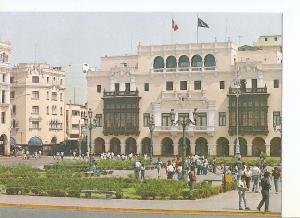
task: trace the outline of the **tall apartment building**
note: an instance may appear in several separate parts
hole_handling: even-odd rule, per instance
[[[52,67],[48,64],[36,64],[22,63],[12,68],[10,77],[11,85],[11,120],[12,124],[11,133],[11,137],[15,140],[18,145],[21,145],[27,148],[31,151],[40,150],[49,151],[54,145],[58,144],[64,140],[64,111],[65,102],[64,98],[65,86],[65,74],[60,67]]]
[[[228,156],[234,155],[237,135],[237,98],[236,93],[240,92],[238,108],[239,143],[242,156],[256,156],[263,152],[272,156],[281,156],[281,137],[280,132],[273,129],[273,125],[280,125],[281,115],[281,95],[282,63],[281,44],[271,46],[243,46],[239,48],[234,42],[221,42],[190,44],[180,44],[149,46],[138,46],[136,55],[101,57],[101,70],[87,73],[88,97],[88,108],[91,108],[97,120],[97,126],[92,132],[92,143],[95,153],[106,151],[112,151],[116,153],[150,153],[150,137],[149,124],[150,116],[153,115],[155,126],[153,133],[153,154],[166,156],[182,154],[182,127],[171,125],[171,110],[174,109],[176,119],[193,119],[193,110],[197,109],[197,122],[188,126],[186,132],[187,153],[207,155]],[[239,81],[240,85],[236,86],[234,82]]]
[[[83,105],[69,103],[65,105],[65,125],[66,145],[67,146],[66,151],[67,153],[71,151],[78,150],[79,154],[84,153],[86,153],[87,149],[86,144],[86,133],[87,135],[84,119],[87,115],[87,112],[86,105]]]
[[[11,54],[11,43],[9,42],[4,42],[0,41],[0,96],[0,150],[0,155],[9,155],[10,153],[10,71],[9,73],[10,64],[9,62]]]

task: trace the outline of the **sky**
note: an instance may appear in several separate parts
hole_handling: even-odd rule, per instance
[[[282,34],[282,15],[278,13],[180,13],[173,12],[157,13],[139,13],[75,12],[0,12],[0,40],[12,42],[12,57],[11,61],[13,65],[20,63],[46,62],[54,66],[62,66],[66,73],[66,101],[73,100],[75,91],[75,103],[86,103],[86,83],[85,76],[82,72],[82,64],[87,63],[92,67],[100,68],[100,57],[107,55],[114,55],[135,54],[139,42],[143,45],[154,45],[178,43],[195,43],[197,38],[197,15],[210,26],[208,28],[199,28],[199,42],[227,41],[229,39],[240,45],[246,44],[250,45],[261,35]],[[179,28],[177,32],[172,32],[171,25],[172,18],[176,22]]]

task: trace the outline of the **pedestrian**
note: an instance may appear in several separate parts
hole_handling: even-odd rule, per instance
[[[207,175],[208,169],[208,161],[206,157],[205,158],[203,162],[203,174],[206,175]]]
[[[174,172],[175,170],[170,160],[168,160],[168,163],[166,169],[167,175],[167,179],[173,179]]]
[[[176,171],[177,175],[177,179],[180,180],[182,180],[183,176],[182,170],[183,168],[182,167],[182,163],[180,162],[177,166]]]
[[[144,180],[145,178],[145,164],[142,164],[141,167],[141,180]]]
[[[200,157],[197,157],[196,161],[197,175],[200,175],[200,169],[201,161]]]
[[[188,175],[189,176],[189,180],[188,184],[189,188],[189,198],[192,199],[193,197],[193,193],[194,185],[196,181],[195,169],[193,168],[194,169],[190,171]]]
[[[42,155],[42,151],[40,150],[39,150],[39,157],[40,159]]]
[[[252,173],[253,183],[252,192],[258,192],[258,188],[261,171],[258,166],[260,165],[258,164],[252,168]]]
[[[135,164],[135,170],[134,168],[135,177],[138,181],[140,177],[141,166],[141,163],[138,159]]]
[[[61,160],[63,160],[64,156],[64,152],[62,150],[61,155]]]
[[[215,175],[216,173],[216,158],[214,155],[212,162],[212,170]]]
[[[162,162],[160,157],[158,157],[158,159],[155,165],[156,165],[157,172],[158,174],[158,178],[162,177],[161,176],[161,171],[163,164],[163,162]]]
[[[250,166],[247,166],[246,170],[244,172],[246,184],[248,190],[250,190],[250,183],[252,175],[252,170],[251,172]]]
[[[245,193],[246,190],[248,190],[246,186],[246,176],[244,175],[240,176],[239,175],[238,183],[238,187],[239,203],[239,210],[243,210],[242,205],[242,201],[244,202],[245,210],[250,210],[249,206],[248,208],[247,205]]]
[[[76,151],[73,151],[73,159],[77,158],[76,157]]]
[[[257,208],[257,209],[259,212],[264,203],[265,205],[265,212],[269,212],[269,191],[271,188],[271,186],[269,176],[269,172],[265,172],[264,174],[264,178],[262,178],[261,183],[261,189],[262,199],[259,204]]]
[[[274,171],[273,169],[272,174],[273,177],[275,190],[276,194],[278,194],[279,188],[279,183],[280,177],[281,175],[279,170],[278,167],[274,167]]]

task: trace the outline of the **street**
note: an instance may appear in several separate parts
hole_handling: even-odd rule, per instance
[[[76,211],[57,210],[45,209],[34,209],[12,208],[8,208],[2,207],[0,210],[0,218],[42,218],[40,217],[47,218],[62,218],[60,217],[67,218],[100,218],[98,217],[105,218],[128,218],[126,217],[135,218],[154,218],[158,217],[165,218],[197,218],[201,217],[212,218],[229,218],[233,217],[233,215],[193,215],[171,214],[158,214],[134,213],[112,212],[98,212]],[[246,215],[234,215],[237,218],[244,217]],[[277,217],[281,216],[277,216],[271,215],[273,216],[263,216],[266,218]],[[249,218],[255,218],[260,216],[247,216]]]

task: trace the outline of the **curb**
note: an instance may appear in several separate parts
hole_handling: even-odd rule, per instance
[[[119,212],[132,213],[155,214],[166,214],[189,215],[219,215],[242,216],[253,216],[262,217],[266,216],[270,217],[280,217],[281,213],[279,212],[269,212],[265,213],[261,212],[251,212],[229,211],[216,211],[194,210],[179,210],[157,209],[144,209],[122,208],[108,208],[94,207],[74,206],[46,205],[28,204],[6,203],[0,203],[0,207],[12,207],[16,208],[35,209],[44,209],[63,210],[78,211],[101,212]]]

